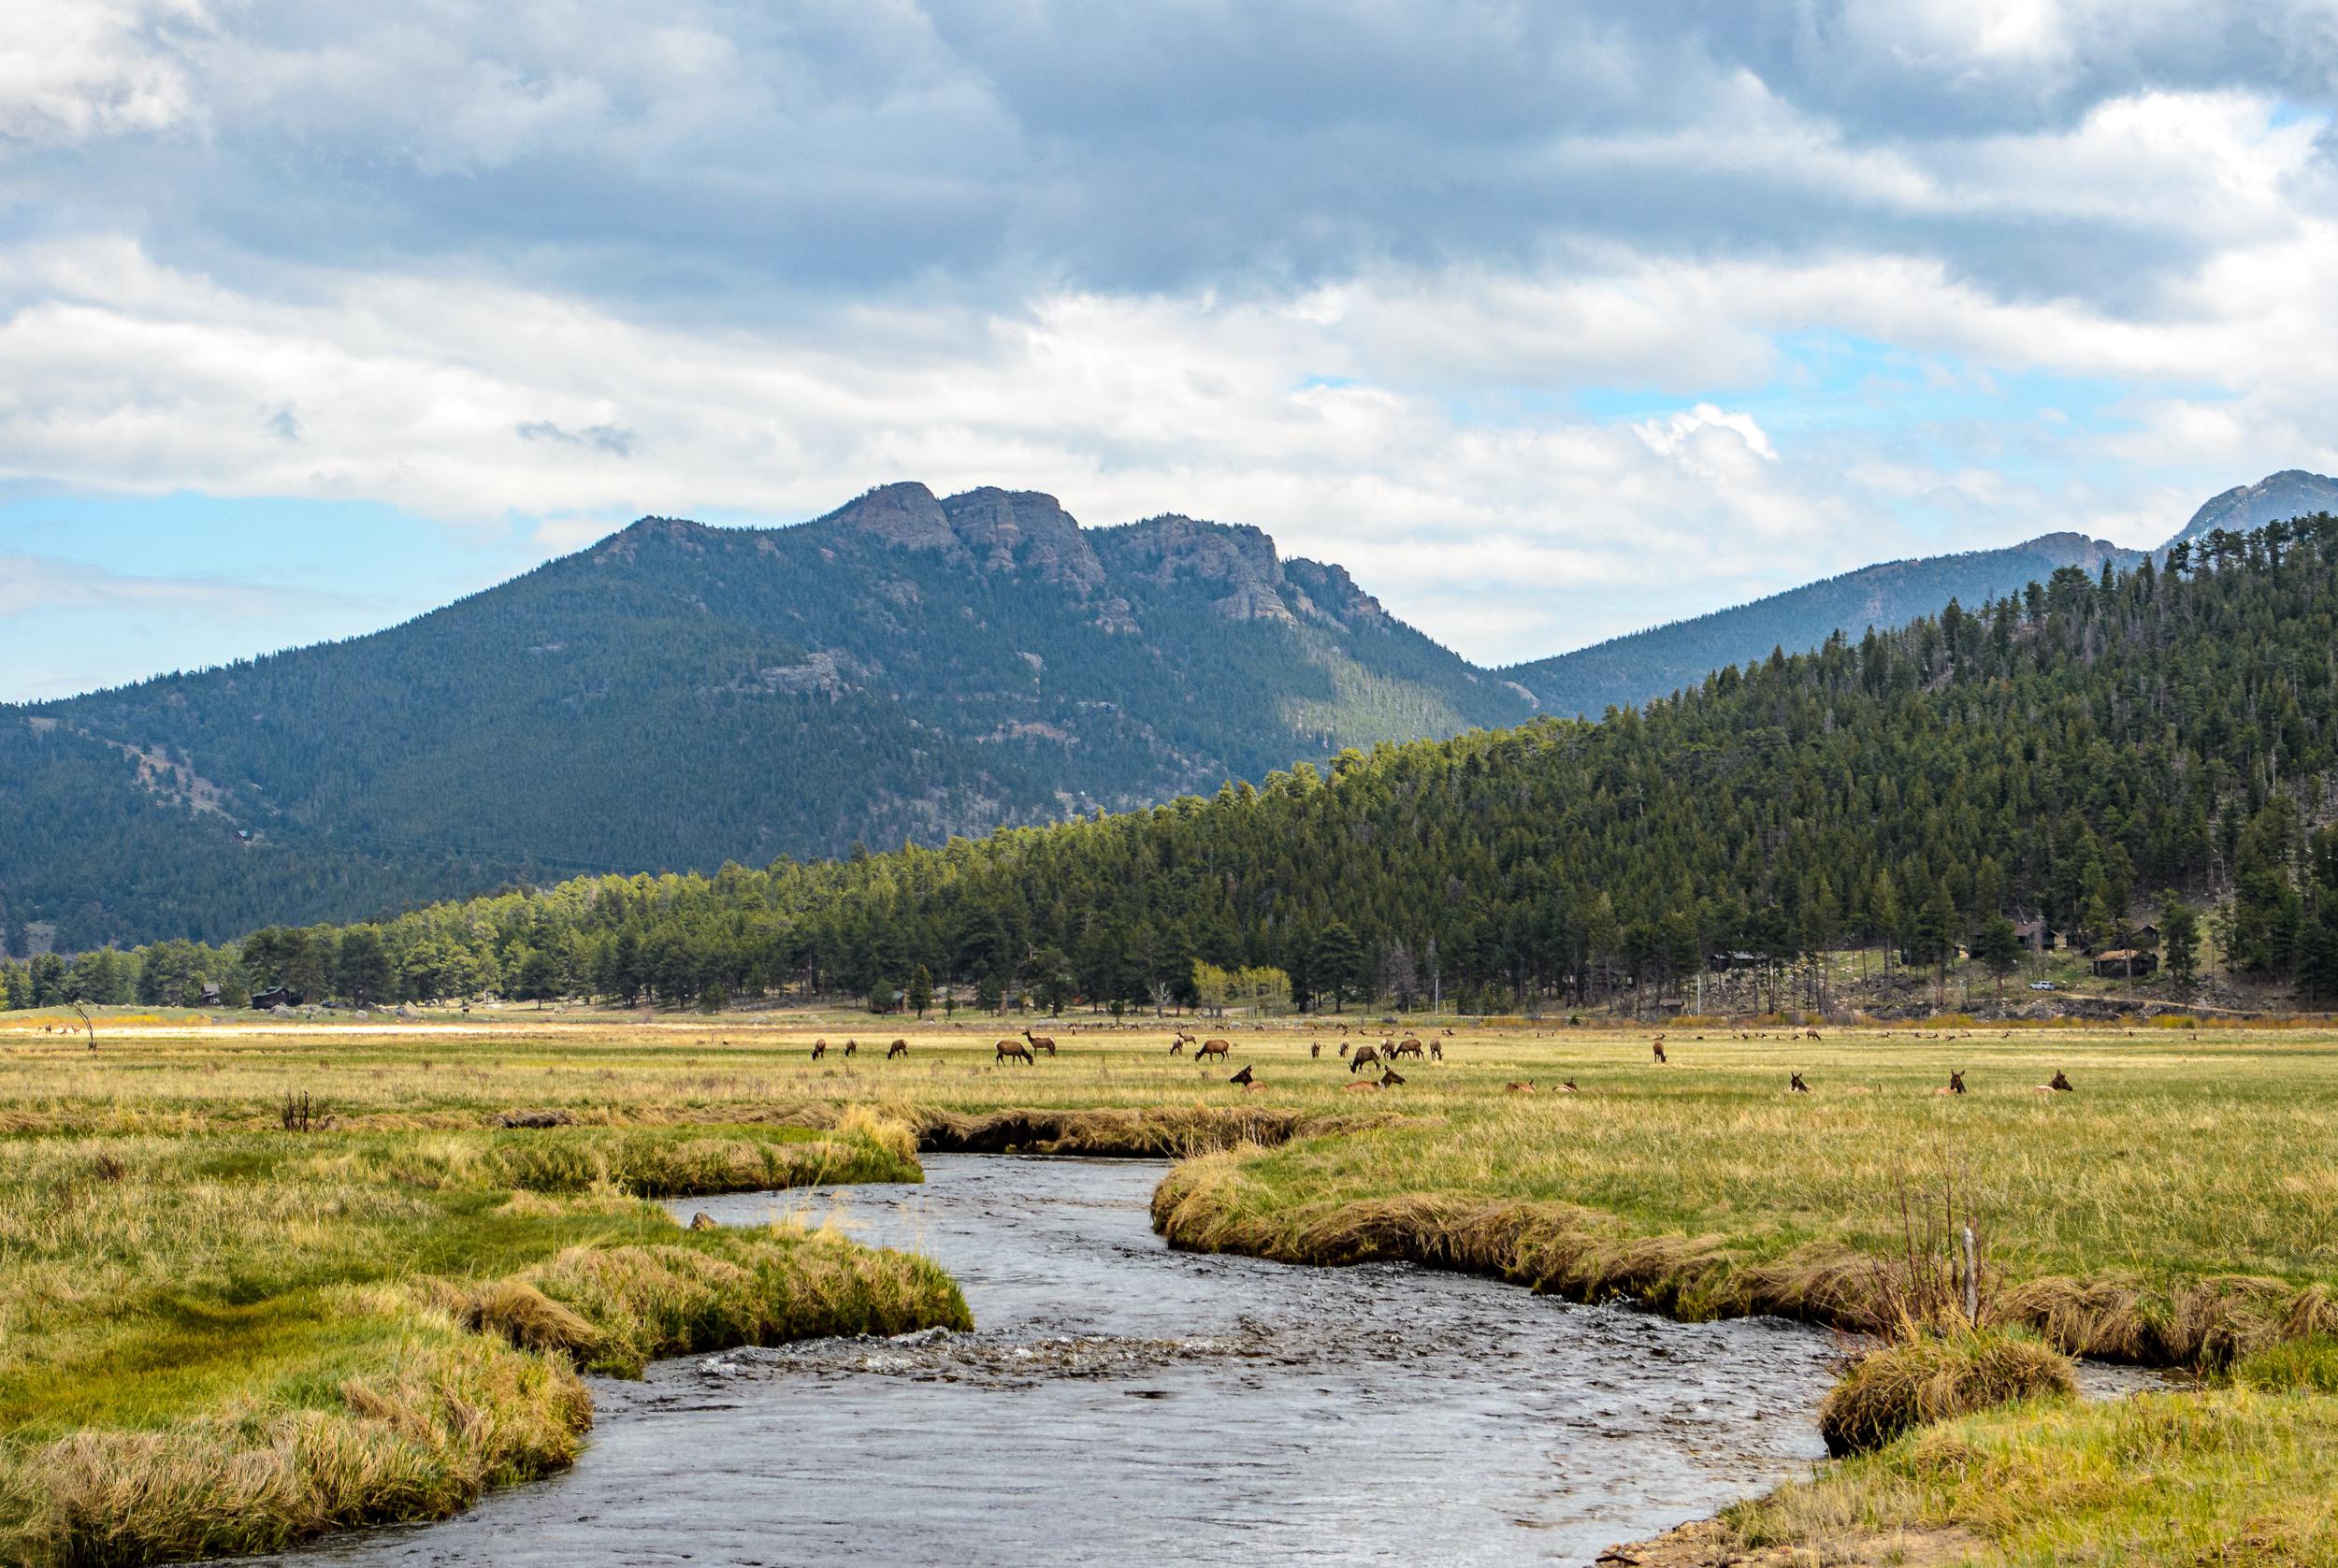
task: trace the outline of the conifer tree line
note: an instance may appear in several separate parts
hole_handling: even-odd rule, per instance
[[[2163,916],[2172,968],[2197,961],[2191,901],[2209,906],[2228,965],[2338,999],[2338,836],[2330,784],[2338,748],[2338,522],[2326,515],[2207,538],[2127,572],[2065,569],[2019,595],[1717,673],[1648,709],[1357,752],[1147,810],[890,852],[695,875],[604,876],[427,907],[380,924],[260,930],[230,949],[172,943],[0,971],[12,1005],[64,999],[170,1001],[205,978],[241,993],[268,985],[359,1004],[494,994],[718,1006],[731,999],[789,993],[908,1005],[916,996],[1136,1007],[1198,1003],[1197,973],[1281,971],[1295,1006],[1330,1009],[1368,1000],[1479,1009],[1677,994],[1718,953],[1752,953],[1770,966],[1855,944],[1924,967],[1963,946],[1995,965],[2013,919],[2035,916],[2115,946],[2147,911]]]

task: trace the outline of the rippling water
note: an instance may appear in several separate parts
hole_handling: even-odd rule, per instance
[[[797,1563],[1440,1563],[1587,1562],[1609,1543],[1644,1536],[1801,1472],[1821,1451],[1812,1418],[1836,1351],[1828,1335],[1769,1319],[1681,1326],[1618,1308],[1572,1306],[1504,1284],[1396,1266],[1316,1269],[1171,1252],[1150,1230],[1147,1206],[1162,1164],[929,1155],[927,1184],[700,1199],[672,1206],[746,1225],[780,1213],[842,1214],[859,1240],[924,1251],[961,1281],[979,1330],[735,1351],[658,1364],[642,1384],[594,1380],[599,1420],[582,1461],[562,1477],[496,1494],[461,1519],[342,1539],[284,1561],[370,1564]]]

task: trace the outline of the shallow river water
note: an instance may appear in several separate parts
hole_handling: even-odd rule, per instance
[[[1826,1333],[1769,1319],[1683,1326],[1620,1308],[1573,1306],[1501,1283],[1393,1265],[1323,1270],[1172,1252],[1150,1230],[1147,1206],[1161,1163],[928,1155],[923,1187],[875,1186],[686,1200],[673,1209],[748,1225],[780,1213],[841,1211],[858,1239],[927,1253],[961,1281],[978,1331],[742,1350],[658,1363],[640,1384],[594,1379],[597,1424],[578,1466],[554,1480],[492,1494],[458,1520],[344,1538],[283,1561],[369,1564],[790,1564],[1577,1563],[1800,1473],[1822,1452],[1812,1418],[1838,1348]]]

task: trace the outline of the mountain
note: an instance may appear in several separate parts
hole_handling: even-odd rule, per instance
[[[2338,480],[2302,470],[2282,470],[2253,484],[2230,489],[2205,502],[2179,532],[2167,541],[2168,545],[2197,539],[2220,527],[2236,534],[2253,531],[2271,522],[2338,511]]]
[[[1530,691],[1544,710],[1561,715],[1596,716],[1609,707],[1634,707],[1699,682],[1712,669],[1768,656],[1774,648],[1792,654],[1817,649],[1838,629],[1855,639],[1869,626],[1889,629],[1937,611],[1953,598],[1969,611],[2046,580],[2064,566],[2099,573],[2106,561],[2126,569],[2143,558],[2144,552],[2125,549],[2075,533],[2053,533],[2007,548],[1883,563],[1716,612],[1611,640],[1584,649],[1501,670],[1498,675]]]
[[[909,482],[875,489],[813,523],[749,530],[649,517],[588,549],[385,632],[0,714],[0,938],[72,950],[157,936],[228,939],[267,922],[357,918],[456,893],[589,871],[703,868],[827,856],[1143,806],[1357,748],[1645,703],[1728,666],[1901,624],[1956,598],[1969,612],[2072,566],[2092,576],[2141,555],[2070,533],[2007,549],[1892,563],[1507,671],[1480,670],[1394,618],[1335,566],[1281,557],[1262,531],[1174,516],[1085,529],[1047,496],[987,488],[945,497]],[[2190,527],[2317,507],[2330,481],[2293,472],[2217,498]]]
[[[1676,996],[1716,948],[1793,957],[1845,942],[1895,945],[1919,969],[1965,940],[2011,958],[2013,919],[2032,914],[2111,941],[2149,908],[2172,933],[2161,889],[2229,895],[2219,967],[2296,981],[2308,1000],[2338,997],[2338,834],[2325,809],[2338,764],[2338,688],[2327,655],[2338,634],[2338,519],[2308,519],[2280,549],[2258,537],[2213,569],[2060,575],[2042,592],[1714,676],[1670,698],[1595,723],[1551,719],[1386,749],[1205,800],[821,865],[785,863],[713,879],[586,879],[545,893],[423,909],[352,942],[335,933],[263,932],[224,972],[242,985],[281,980],[369,1000],[498,990],[687,1001],[704,993],[888,993],[922,969],[935,981],[1102,1003],[1192,990],[1195,960],[1284,969],[1299,1000],[1393,993],[1508,1012],[1532,999]],[[180,983],[184,953],[142,967]]]
[[[1515,721],[1532,711],[1523,697],[1396,620],[1335,566],[1280,558],[1263,532],[1174,516],[1086,530],[1046,496],[986,488],[946,498],[912,482],[883,487],[809,525],[757,530],[649,517],[588,549],[385,632],[0,713],[0,912],[21,942],[26,922],[50,921],[65,949],[166,934],[221,939],[270,920],[348,918],[455,891],[596,868],[686,868],[826,855],[1150,803],[1353,747]]]

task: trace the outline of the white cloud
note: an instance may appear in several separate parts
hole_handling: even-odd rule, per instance
[[[160,130],[186,118],[192,108],[188,76],[163,40],[173,28],[204,23],[205,10],[199,0],[12,0],[0,9],[0,153],[11,143],[36,147],[75,142],[94,136]]]
[[[647,25],[627,6],[377,7],[256,0],[23,0],[0,11],[0,199],[38,217],[0,255],[0,479],[118,492],[368,498],[457,524],[521,522],[545,550],[573,547],[643,511],[803,518],[887,478],[1047,487],[1091,523],[1174,509],[1267,526],[1289,549],[1343,562],[1398,611],[1478,657],[1526,656],[1912,549],[2001,543],[2050,526],[2097,525],[2146,543],[2174,527],[2167,500],[2290,465],[2338,466],[2329,422],[2338,217],[2324,135],[2335,9],[2325,0],[2219,9],[2152,0],[1844,0],[1679,28],[1627,2],[1452,12],[1392,3],[1327,27],[1305,6],[1162,8],[1106,18],[1041,0],[932,10],[892,0],[738,10],[678,0]],[[1799,341],[1818,335],[1872,367],[1860,386],[1828,385]]]

